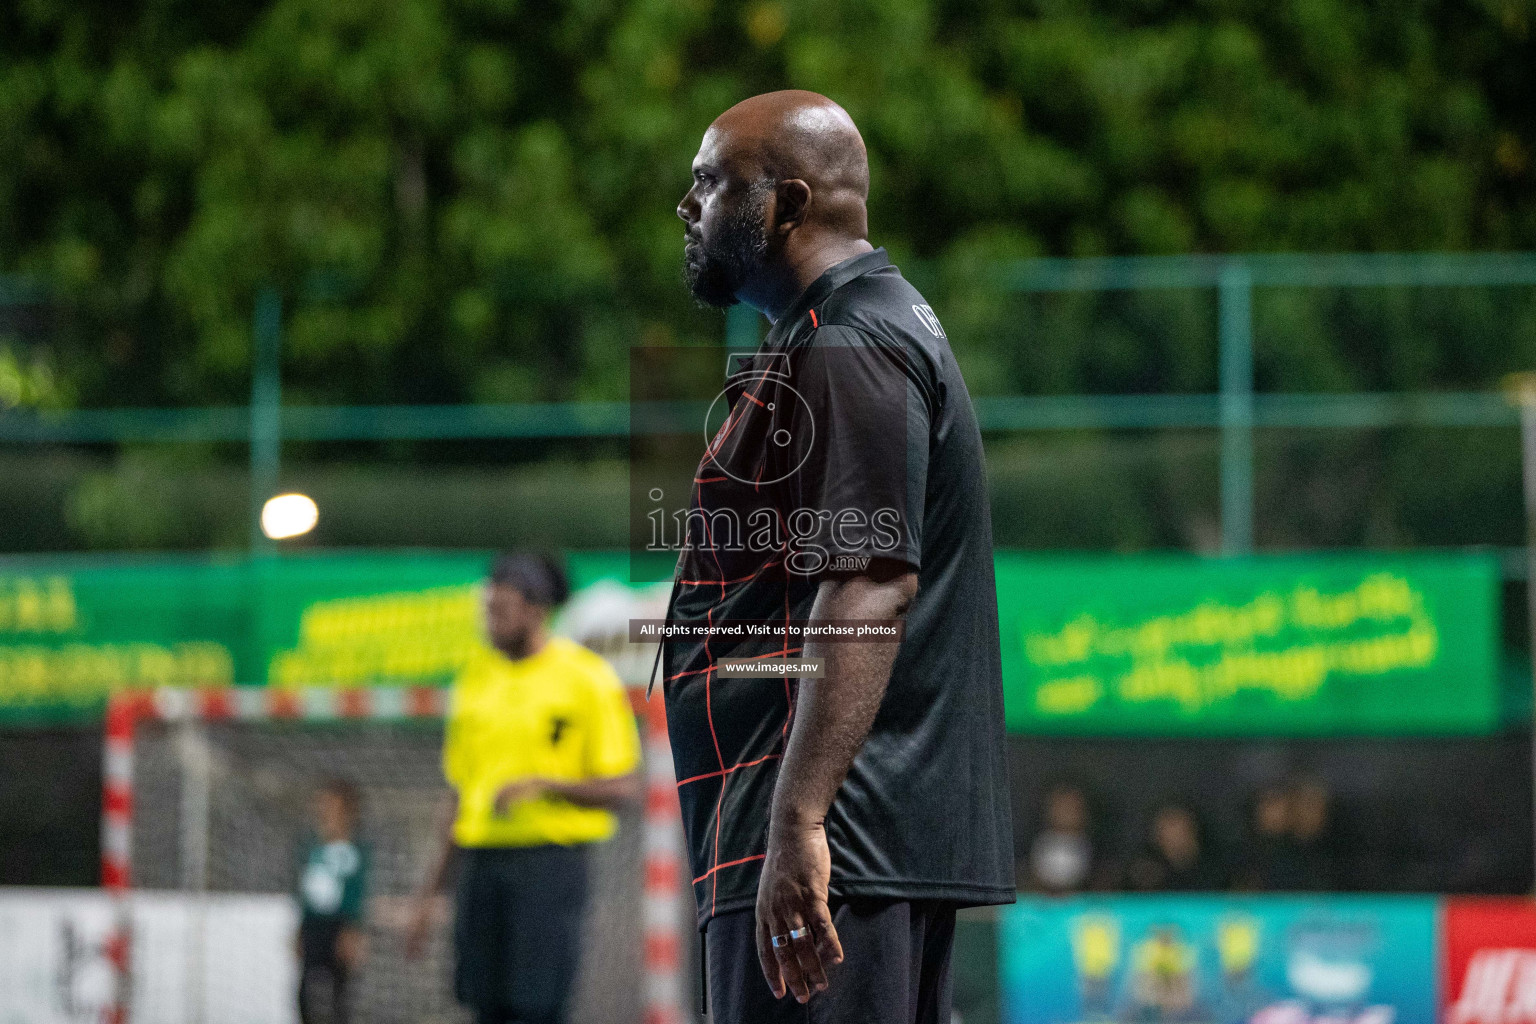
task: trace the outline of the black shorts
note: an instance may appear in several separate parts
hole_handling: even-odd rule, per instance
[[[853,899],[834,902],[831,909],[844,955],[843,963],[828,969],[829,988],[799,1005],[791,995],[775,1000],[762,973],[757,952],[755,910],[749,909],[718,915],[708,923],[705,935],[711,1024],[950,1024],[952,1000],[951,957],[955,928],[956,905],[948,902]]]
[[[579,964],[581,923],[587,896],[587,867],[585,846],[547,846],[520,848],[461,848],[455,912],[455,993],[460,1002],[479,1011],[499,1011],[514,1019],[561,1020]]]

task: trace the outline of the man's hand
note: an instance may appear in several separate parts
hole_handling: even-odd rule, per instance
[[[360,928],[350,925],[343,928],[337,936],[335,952],[338,959],[350,970],[356,970],[366,957],[366,935]]]
[[[513,804],[527,800],[536,799],[548,793],[549,785],[544,779],[530,777],[507,784],[497,793],[494,803],[495,812],[499,816],[505,816]]]
[[[827,905],[831,862],[825,830],[821,823],[797,825],[775,823],[771,830],[759,884],[756,910],[758,950],[762,971],[775,998],[783,998],[787,989],[801,1004],[828,986],[826,967],[842,962],[843,952]],[[775,949],[772,940],[775,936],[788,941]],[[798,937],[788,938],[793,930]]]
[[[429,891],[417,895],[414,900],[410,919],[406,929],[405,948],[406,959],[413,961],[419,959],[425,951],[431,935],[435,903],[434,892]]]

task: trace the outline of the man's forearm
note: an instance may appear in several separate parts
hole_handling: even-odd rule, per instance
[[[819,658],[825,663],[825,677],[800,681],[792,729],[780,768],[771,811],[771,828],[821,823],[866,737],[887,687],[898,648],[897,643],[811,643],[806,646],[804,658]],[[907,571],[898,575],[860,576],[822,583],[811,613],[811,619],[897,619],[902,617],[916,592],[916,575]]]
[[[447,808],[442,833],[442,842],[423,882],[421,890],[421,894],[430,894],[440,891],[445,884],[450,866],[455,856],[456,848],[453,837],[453,826],[457,815],[458,799],[456,792],[451,798]]]
[[[610,809],[616,809],[624,804],[638,799],[642,791],[639,773],[631,773],[624,776],[576,781],[547,781],[546,792],[551,795],[580,806]]]

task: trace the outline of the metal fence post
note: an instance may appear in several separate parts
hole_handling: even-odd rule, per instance
[[[250,503],[250,548],[257,552],[271,550],[271,544],[262,531],[260,521],[263,505],[277,489],[280,467],[281,433],[281,390],[280,359],[282,302],[277,289],[267,286],[259,292],[255,303],[253,329],[252,385],[250,408],[249,471]]]
[[[1527,575],[1526,579],[1527,617],[1533,664],[1533,685],[1536,685],[1536,374],[1521,374],[1512,379],[1512,397],[1519,407],[1520,413],[1523,490],[1526,531]],[[1532,740],[1533,772],[1536,772],[1536,723],[1533,723]],[[1533,800],[1536,800],[1536,782],[1533,782]]]
[[[1229,556],[1251,553],[1254,534],[1254,472],[1253,423],[1254,417],[1252,319],[1252,274],[1245,262],[1234,260],[1223,266],[1218,279],[1220,460],[1220,518],[1222,553]]]

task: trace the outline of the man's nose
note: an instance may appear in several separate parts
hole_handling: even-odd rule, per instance
[[[691,188],[676,208],[677,216],[690,226],[695,222],[696,218],[697,203],[694,199]]]

